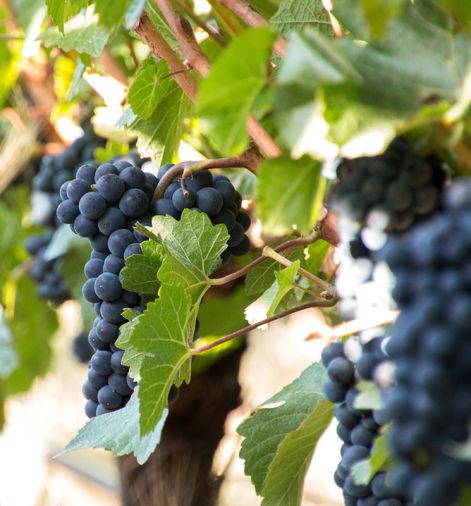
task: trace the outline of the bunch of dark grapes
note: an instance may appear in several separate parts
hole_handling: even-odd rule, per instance
[[[471,482],[471,463],[452,457],[454,447],[468,440],[470,435],[471,407],[471,187],[470,181],[460,181],[448,188],[444,196],[444,209],[442,213],[413,230],[409,236],[390,242],[384,250],[384,256],[395,276],[393,295],[401,311],[400,315],[392,328],[392,335],[386,349],[395,362],[394,387],[385,393],[385,403],[392,416],[394,424],[390,433],[390,447],[401,463],[397,473],[411,491],[420,506],[447,506],[455,503],[462,486]]]
[[[373,316],[378,317],[395,307],[391,294],[391,279],[389,271],[378,253],[392,235],[401,234],[439,209],[446,173],[440,161],[434,156],[423,158],[416,154],[405,140],[399,138],[392,142],[384,154],[374,157],[367,157],[341,161],[337,171],[339,181],[333,188],[330,199],[331,208],[338,213],[338,227],[341,240],[338,250],[340,266],[335,286],[340,299],[339,308],[340,316],[345,320],[357,318],[367,321]],[[347,342],[347,349],[339,342],[325,349],[325,357],[333,356],[335,360],[324,358],[329,377],[324,390],[326,397],[337,404],[335,414],[339,422],[338,435],[345,442],[342,460],[335,476],[336,483],[343,488],[346,503],[361,506],[372,504],[397,505],[406,504],[410,495],[395,482],[385,483],[385,473],[376,474],[368,486],[356,485],[349,472],[353,463],[370,456],[372,445],[380,430],[390,419],[389,410],[354,410],[353,399],[359,394],[356,385],[359,380],[375,380],[380,364],[389,365],[384,369],[390,373],[390,358],[384,353],[385,327],[379,326],[362,331]],[[353,445],[354,450],[344,450],[347,444]]]
[[[339,307],[341,318],[346,319],[359,318],[391,309],[392,304],[389,287],[389,280],[383,264],[375,259],[375,252],[381,249],[391,235],[404,233],[417,223],[432,215],[439,209],[441,196],[446,178],[446,170],[440,160],[434,154],[424,158],[418,155],[404,139],[396,138],[382,155],[371,157],[364,157],[342,161],[337,168],[338,183],[333,187],[329,201],[331,209],[338,213],[338,228],[341,240],[338,251],[340,267],[337,279],[337,291],[341,300]]]
[[[362,347],[360,360],[354,363],[349,357],[348,343],[335,343],[324,349],[321,359],[327,370],[328,378],[324,386],[324,394],[327,399],[336,404],[334,414],[338,421],[337,434],[344,443],[341,450],[342,459],[334,475],[335,482],[343,491],[346,506],[402,506],[411,504],[399,483],[392,483],[385,472],[376,473],[368,485],[360,485],[356,483],[352,474],[352,469],[356,463],[370,457],[373,444],[381,429],[390,420],[386,410],[359,409],[354,405],[360,391],[356,388],[358,380],[372,380],[374,368],[388,359],[383,349],[385,338],[379,337],[371,340]]]
[[[173,181],[165,191],[164,197],[153,203],[153,196],[159,180],[173,165],[162,166],[156,175],[144,171],[126,159],[100,165],[89,163],[80,167],[74,179],[63,184],[60,191],[62,201],[57,210],[57,215],[62,223],[68,223],[75,234],[88,238],[92,249],[91,257],[84,267],[87,280],[83,287],[83,295],[94,307],[97,317],[87,339],[94,350],[89,363],[88,378],[83,387],[83,393],[87,400],[85,411],[91,417],[119,409],[127,403],[136,384],[128,374],[128,368],[121,363],[123,352],[115,346],[121,326],[126,321],[122,314],[124,308],[131,308],[141,313],[145,308],[139,294],[122,289],[120,274],[125,265],[125,259],[132,255],[142,253],[140,243],[147,238],[133,229],[136,222],[150,226],[152,215],[169,215],[179,219],[184,208],[191,208],[209,214],[213,223],[224,223],[230,232],[230,253],[243,254],[248,250],[247,239],[244,232],[251,222],[248,215],[240,211],[241,198],[227,178],[213,175],[207,170],[198,173],[185,181],[188,193],[184,193],[178,180]],[[175,389],[172,389],[169,400],[175,398]]]
[[[337,169],[338,184],[333,188],[330,200],[330,208],[339,214],[340,233],[356,235],[360,230],[364,242],[370,250],[376,250],[384,244],[382,233],[404,232],[414,224],[433,213],[439,208],[440,194],[445,182],[446,174],[442,163],[434,154],[423,158],[415,152],[404,138],[395,138],[383,154],[376,156],[342,160]]]
[[[29,238],[26,244],[27,251],[33,258],[33,265],[30,272],[31,276],[38,285],[38,296],[59,305],[71,297],[60,272],[61,257],[50,259],[44,256],[53,236],[60,223],[56,216],[56,210],[61,201],[60,188],[65,181],[72,179],[78,166],[85,161],[91,160],[95,149],[104,145],[104,140],[97,137],[91,129],[81,137],[77,139],[58,156],[44,156],[41,160],[38,172],[33,179],[33,191],[31,197],[33,220],[36,224],[45,227],[46,231],[43,235],[36,235]]]

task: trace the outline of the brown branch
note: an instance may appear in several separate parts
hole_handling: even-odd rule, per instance
[[[192,355],[203,353],[212,349],[231,340],[241,336],[261,326],[303,310],[318,307],[333,307],[337,302],[336,300],[316,300],[289,309],[265,319],[245,327],[199,348],[190,349]]]
[[[265,255],[259,257],[242,268],[234,272],[223,277],[210,279],[211,285],[218,286],[234,281],[239,278],[244,276],[249,272],[261,264],[268,259]],[[297,239],[292,239],[281,244],[274,248],[274,251],[279,252],[298,247],[306,246],[316,241],[319,237],[318,233],[316,232],[308,236]]]
[[[192,102],[195,102],[197,94],[198,85],[196,80],[180,60],[178,56],[160,34],[154,28],[147,15],[143,14],[134,29],[134,30],[144,41],[149,47],[155,56],[166,61],[173,78]]]
[[[266,19],[262,16],[245,0],[217,0],[223,5],[228,8],[238,16],[249,26],[253,27],[262,26],[266,26],[269,24]],[[275,53],[280,57],[284,57],[286,49],[286,41],[280,36],[275,43],[274,48]]]
[[[226,41],[221,33],[213,26],[206,22],[193,12],[192,8],[183,0],[176,0],[179,9],[189,17],[199,27],[203,30],[220,45],[224,48],[226,45]]]
[[[192,28],[188,21],[181,16],[175,8],[170,0],[154,0],[175,36],[188,62],[201,76],[206,77],[210,70],[210,63],[207,57],[201,50],[194,36]]]

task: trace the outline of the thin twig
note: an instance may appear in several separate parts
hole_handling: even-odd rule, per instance
[[[261,326],[303,310],[318,307],[331,307],[336,304],[337,300],[316,300],[297,306],[245,327],[199,348],[190,349],[191,355],[196,355],[210,350],[218,346],[243,335]]]
[[[143,14],[134,29],[137,34],[145,41],[155,56],[166,61],[173,78],[192,102],[196,101],[198,85],[196,80],[190,72],[181,72],[189,69],[180,61],[178,56],[164,39],[154,28],[147,15]]]
[[[261,256],[256,259],[242,268],[234,272],[223,277],[211,279],[210,281],[212,285],[217,286],[226,284],[246,275],[249,272],[261,264],[269,258],[265,256]],[[275,247],[274,250],[278,252],[283,251],[297,247],[302,247],[314,243],[319,237],[318,233],[314,232],[313,234],[302,238],[289,240]]]
[[[181,175],[183,182],[186,177],[191,177],[192,174],[199,171],[212,168],[237,168],[244,167],[250,169],[243,157],[240,157],[233,157],[217,159],[209,159],[197,161],[185,161],[175,165],[167,171],[159,182],[155,190],[152,201],[155,201],[161,198],[169,184],[177,177]]]
[[[301,275],[313,283],[325,290],[330,297],[335,297],[335,288],[329,283],[316,276],[303,268],[299,267],[298,271]],[[291,266],[293,262],[280,254],[273,249],[268,246],[265,246],[262,252],[262,255],[271,258],[281,264],[287,267]]]
[[[228,8],[243,20],[248,26],[255,27],[268,25],[268,21],[262,16],[245,0],[217,0],[223,5]],[[277,55],[283,58],[286,50],[286,42],[283,38],[279,37],[274,46],[274,50]]]
[[[220,45],[225,48],[226,42],[224,38],[220,32],[213,26],[206,22],[199,16],[195,14],[190,6],[183,0],[175,0],[179,8],[199,27],[203,30],[214,40]]]

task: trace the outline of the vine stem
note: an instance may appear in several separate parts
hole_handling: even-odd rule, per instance
[[[316,276],[308,271],[301,267],[297,270],[301,275],[313,283],[325,290],[329,297],[335,297],[336,295],[335,288],[329,283]],[[280,254],[269,246],[265,246],[262,252],[262,255],[271,258],[281,264],[287,267],[291,266],[293,262]]]
[[[262,255],[242,268],[234,272],[223,277],[210,279],[211,285],[218,286],[234,281],[239,278],[242,277],[268,259],[268,257]],[[273,250],[279,252],[298,247],[306,246],[313,243],[320,238],[319,233],[316,231],[310,235],[302,238],[289,240],[275,247]]]
[[[249,26],[253,27],[262,26],[268,26],[269,24],[266,19],[255,10],[252,5],[245,0],[218,0],[220,4],[222,4],[233,12]],[[286,41],[280,36],[275,43],[274,48],[275,53],[280,57],[283,58],[286,50]]]
[[[185,161],[177,164],[167,171],[159,182],[155,190],[152,201],[154,202],[162,197],[166,189],[173,179],[181,175],[182,175],[182,187],[186,177],[191,177],[192,174],[206,169],[215,168],[238,168],[242,167],[251,170],[243,156],[238,157],[233,157],[217,159],[209,159],[197,161]]]
[[[318,300],[309,302],[289,309],[277,314],[255,323],[247,326],[212,342],[202,347],[190,349],[190,353],[193,355],[201,354],[229,341],[241,336],[261,326],[303,310],[318,307],[331,307],[338,302],[334,299],[328,300]]]

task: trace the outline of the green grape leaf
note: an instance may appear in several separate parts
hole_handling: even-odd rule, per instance
[[[282,269],[282,266],[277,262],[267,258],[263,263],[250,271],[247,275],[245,281],[245,291],[248,296],[256,295],[267,290],[274,283],[274,273]],[[283,254],[291,261],[301,260],[304,256],[303,253],[304,249],[301,247],[296,247]]]
[[[141,243],[142,254],[136,255],[132,255],[125,260],[126,266],[122,271],[122,280],[123,288],[130,291],[138,293],[140,295],[157,295],[160,283],[157,277],[158,270],[161,266],[163,257],[162,245],[152,240],[148,240]]]
[[[64,23],[77,14],[83,9],[87,7],[89,3],[89,0],[46,0],[47,12],[53,22],[59,29],[62,33],[64,30]]]
[[[387,441],[387,431],[376,438],[369,458],[360,461],[355,464],[352,469],[352,474],[354,479],[357,484],[368,484],[374,475],[378,472],[386,469],[390,466],[392,459]]]
[[[172,80],[169,74],[168,68],[164,60],[157,62],[153,58],[148,58],[143,63],[136,75],[134,81],[129,90],[128,97],[128,101],[134,113],[143,119],[149,119],[157,107],[160,100],[169,93],[169,90],[172,85]]]
[[[5,309],[0,305],[0,379],[6,378],[18,367],[19,363],[18,357],[14,343],[14,337],[8,322],[5,316]]]
[[[276,27],[282,34],[286,34],[294,30],[301,31],[308,26],[315,28],[326,35],[333,35],[332,29],[328,14],[320,0],[283,0],[280,4],[278,11],[273,16],[269,22]]]
[[[189,113],[191,105],[189,100],[178,86],[172,81],[169,82],[166,94],[160,99],[154,112],[150,118],[146,120],[138,117],[129,127],[130,131],[137,136],[138,142],[138,149],[142,156],[151,156],[155,163],[164,163],[172,161],[173,157],[177,151],[183,130],[183,122]]]
[[[310,272],[316,274],[320,271],[323,265],[328,252],[330,248],[330,243],[320,239],[313,243],[309,245],[307,249],[307,258],[303,262],[303,267]]]
[[[99,57],[108,40],[110,33],[102,26],[98,24],[96,20],[90,19],[79,15],[67,23],[64,28],[64,33],[62,33],[55,27],[50,28],[41,34],[38,38],[47,47],[58,47],[66,51],[75,50],[80,53],[84,53],[94,57]]]
[[[171,284],[163,284],[159,292],[159,298],[153,302],[149,303],[143,314],[138,317],[129,341],[132,347],[145,354],[140,369],[139,393],[140,409],[140,431],[142,436],[152,431],[160,419],[164,410],[167,406],[167,401],[170,388],[175,384],[178,388],[184,381],[189,382],[191,374],[191,356],[188,350],[189,337],[193,335],[195,321],[191,317],[191,299],[182,286]]]
[[[324,185],[321,175],[321,163],[305,156],[295,161],[288,158],[283,158],[268,160],[262,163],[258,171],[257,192],[257,213],[262,223],[265,232],[272,235],[283,235],[292,232],[294,228],[303,233],[309,232],[317,221],[321,207]]]
[[[154,216],[152,223],[152,233],[161,238],[166,254],[158,274],[159,280],[163,283],[176,283],[184,287],[186,292],[191,295],[193,302],[202,296],[210,285],[209,277],[221,264],[221,255],[226,248],[229,235],[224,225],[213,226],[208,216],[195,210],[185,209],[179,221],[169,216]]]
[[[140,437],[139,428],[139,403],[138,394],[139,388],[137,388],[127,405],[123,408],[113,412],[101,415],[90,420],[67,445],[61,454],[84,448],[103,448],[118,456],[133,454],[140,465],[144,464],[160,442],[162,432],[168,413],[167,409],[163,410],[162,415],[149,434]]]
[[[245,309],[246,320],[251,324],[255,323],[273,315],[283,299],[294,287],[294,283],[300,264],[300,260],[295,260],[290,266],[275,272],[274,273],[276,279],[272,285],[255,301]]]
[[[267,70],[273,42],[275,37],[271,30],[266,27],[249,29],[234,40],[215,62],[209,75],[201,84],[200,90],[197,102],[197,110],[203,121],[202,125],[205,132],[217,148],[228,156],[242,151],[249,141],[246,127],[247,117],[253,106],[257,96],[265,85]]]
[[[245,439],[242,444],[240,455],[245,461],[245,473],[250,476],[258,494],[263,497],[262,506],[280,504],[288,506],[300,504],[303,480],[318,441],[332,419],[333,405],[323,398],[322,386],[326,377],[325,368],[317,362],[308,368],[295,380],[257,409],[254,414],[239,427],[238,431]]]
[[[129,7],[131,0],[98,0],[94,3],[95,11],[99,15],[100,23],[109,28],[113,28],[120,25]]]

